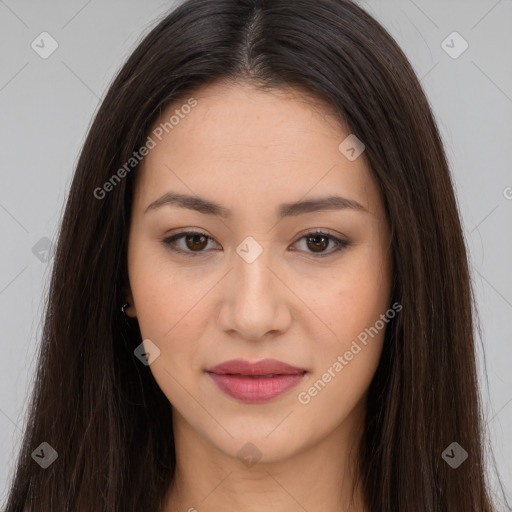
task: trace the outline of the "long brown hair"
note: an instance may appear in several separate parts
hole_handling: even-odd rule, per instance
[[[119,312],[127,282],[127,243],[136,165],[101,196],[95,191],[104,186],[145,142],[150,128],[167,105],[191,95],[196,88],[219,80],[246,81],[264,90],[292,85],[328,102],[336,114],[365,145],[371,172],[382,193],[391,228],[394,273],[392,299],[404,307],[388,326],[381,360],[369,390],[367,417],[360,459],[360,476],[369,510],[383,512],[490,512],[492,508],[484,468],[484,440],[475,362],[474,305],[466,248],[447,160],[428,101],[407,58],[383,27],[355,3],[343,0],[187,0],[161,20],[140,43],[113,81],[91,126],[74,175],[60,231],[50,285],[36,379],[25,432],[5,511],[157,512],[174,476],[175,458],[171,406],[149,371],[132,353],[142,340],[136,324],[127,329]],[[30,456],[43,441],[58,451],[58,459],[44,470]],[[441,457],[444,450],[456,441],[469,455],[456,470]]]

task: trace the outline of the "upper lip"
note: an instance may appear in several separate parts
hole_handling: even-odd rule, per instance
[[[218,374],[261,375],[288,375],[301,374],[307,371],[275,359],[266,359],[254,362],[242,359],[234,359],[232,360],[226,361],[208,369],[207,372]]]

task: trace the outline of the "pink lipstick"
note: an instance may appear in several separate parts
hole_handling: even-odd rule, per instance
[[[272,399],[297,385],[307,373],[305,369],[295,367],[274,359],[266,359],[256,362],[252,362],[241,359],[234,359],[220,364],[207,370],[207,372],[220,389],[233,398],[250,403],[264,402]]]

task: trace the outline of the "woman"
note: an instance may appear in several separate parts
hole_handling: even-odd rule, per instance
[[[111,85],[89,132],[73,180],[59,238],[30,417],[6,510],[140,511],[295,510],[459,512],[494,510],[486,483],[474,349],[472,297],[465,246],[446,157],[428,102],[406,57],[383,27],[354,3],[338,0],[188,0],[162,20],[138,46]]]

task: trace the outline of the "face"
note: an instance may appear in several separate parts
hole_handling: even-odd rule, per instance
[[[278,461],[327,440],[349,440],[364,419],[366,393],[380,358],[390,298],[391,275],[390,234],[382,199],[369,171],[364,152],[357,158],[341,144],[350,134],[332,115],[327,106],[301,95],[297,89],[261,92],[248,85],[217,84],[199,89],[192,97],[169,107],[151,130],[151,149],[139,167],[129,234],[128,263],[130,287],[128,315],[138,318],[145,350],[157,356],[148,367],[173,407],[175,435],[191,437],[233,458],[248,441],[258,449],[264,461]],[[236,359],[251,363],[271,358],[291,366],[230,366],[210,372],[217,364]],[[176,201],[165,201],[165,194],[189,195],[196,200]],[[335,196],[343,197],[318,210],[314,202]],[[218,206],[201,204],[198,198]]]

